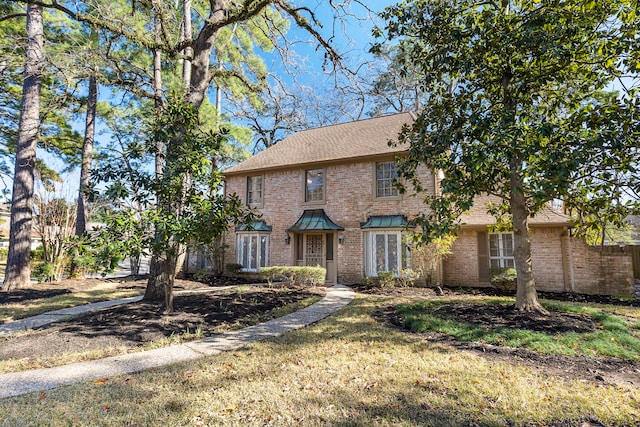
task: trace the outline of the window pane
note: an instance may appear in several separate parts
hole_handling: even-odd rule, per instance
[[[407,241],[406,234],[403,234],[402,237],[402,269],[412,268],[411,267],[411,248],[409,242]]]
[[[268,245],[267,240],[268,242],[268,236],[264,235],[263,235],[261,236],[260,237],[260,267],[266,267],[267,265],[267,257]]]
[[[376,164],[376,197],[389,197],[398,196],[398,189],[393,185],[394,181],[397,177],[397,167],[395,162],[382,162]]]
[[[244,268],[250,268],[249,265],[249,241],[248,236],[243,236],[241,237],[242,257],[240,263],[243,267]]]
[[[398,234],[388,234],[388,261],[387,263],[388,267],[388,271],[394,271],[399,274],[398,267],[399,243]]]
[[[503,244],[503,256],[506,257],[512,257],[513,255],[513,236],[510,234],[502,234]]]
[[[499,235],[495,234],[490,234],[489,237],[489,245],[490,257],[498,257],[499,255]]]
[[[249,249],[250,253],[249,257],[248,268],[253,270],[257,268],[257,236],[250,236],[250,244],[249,242],[250,247]]]
[[[321,169],[316,169],[307,171],[306,176],[306,201],[323,201],[324,171]]]
[[[513,233],[493,233],[489,235],[490,263],[491,268],[514,268],[513,249]]]
[[[263,194],[262,187],[262,176],[247,177],[247,204],[250,205],[262,204],[262,198]]]
[[[375,272],[382,271],[387,271],[386,264],[386,236],[383,234],[375,234],[375,261],[376,267]]]

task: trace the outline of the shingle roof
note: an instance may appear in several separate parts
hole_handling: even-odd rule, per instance
[[[496,219],[488,213],[486,208],[488,203],[500,203],[500,200],[497,196],[479,196],[475,198],[473,207],[467,212],[460,217],[462,227],[468,227],[492,225],[496,224]],[[534,216],[529,218],[529,226],[560,225],[569,225],[571,222],[571,218],[555,210],[551,206],[547,205],[539,212]]]
[[[412,123],[416,118],[412,113],[402,113],[393,115],[327,126],[300,131],[237,165],[225,171],[226,175],[262,170],[284,168],[294,165],[310,164],[381,155],[406,151],[407,146],[388,147],[388,141],[396,139],[403,125]]]

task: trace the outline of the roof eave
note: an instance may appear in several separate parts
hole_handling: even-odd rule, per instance
[[[331,159],[285,165],[280,165],[274,166],[240,170],[241,171],[223,171],[222,174],[225,177],[246,175],[266,172],[305,169],[319,165],[326,166],[348,163],[352,163],[360,161],[374,160],[392,157],[396,155],[408,153],[408,149],[403,150],[393,151],[371,155],[348,157],[337,159]]]

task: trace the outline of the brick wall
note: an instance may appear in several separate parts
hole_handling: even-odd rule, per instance
[[[634,279],[631,255],[628,249],[613,246],[604,248],[589,246],[581,240],[568,237],[563,227],[531,228],[532,266],[538,290],[557,292],[567,291],[588,294],[621,295],[632,295]],[[453,246],[453,253],[444,260],[444,284],[456,286],[489,286],[489,284],[480,282],[478,276],[477,231],[462,229]]]
[[[454,286],[487,286],[488,284],[481,284],[479,280],[477,244],[476,230],[467,230],[463,229],[459,231],[458,236],[454,242],[452,248],[453,253],[445,258],[443,264],[443,280],[444,284]]]
[[[560,227],[550,228],[534,228],[530,231],[532,250],[532,267],[534,274],[537,289],[543,291],[548,291],[561,292],[565,290],[565,278],[564,274],[566,259],[563,264],[563,246],[562,242],[563,234],[566,234],[565,228]]]
[[[633,284],[634,280],[631,254],[628,249],[615,246],[596,247],[588,245],[581,240],[572,237],[569,242],[572,254],[571,265],[571,289],[575,292],[589,294],[620,295],[633,295]]]
[[[375,199],[374,192],[375,161],[361,161],[359,162],[324,166],[325,174],[325,202],[320,204],[304,202],[304,189],[305,169],[263,172],[264,200],[263,206],[255,210],[263,216],[267,224],[273,227],[270,238],[269,257],[269,265],[290,265],[294,263],[293,240],[288,246],[285,242],[286,229],[292,226],[302,214],[305,209],[324,209],[325,213],[337,224],[344,227],[345,242],[337,247],[337,269],[339,282],[344,283],[360,282],[364,275],[364,243],[363,232],[360,228],[360,223],[366,221],[370,216],[403,214],[409,218],[425,211],[426,207],[423,202],[423,197],[415,197],[410,193],[394,199]],[[236,194],[246,202],[246,175],[228,177],[226,181],[226,190],[228,194]],[[427,169],[420,169],[420,175],[427,194],[433,194],[434,188],[433,176]],[[227,238],[228,249],[226,263],[235,261],[235,234],[232,229]]]

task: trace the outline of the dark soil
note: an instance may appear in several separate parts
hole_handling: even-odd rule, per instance
[[[44,298],[49,298],[64,294],[71,293],[71,290],[67,289],[36,290],[34,289],[19,289],[9,292],[0,292],[0,304],[10,304],[23,302],[28,300]]]
[[[459,350],[470,351],[488,359],[529,366],[565,378],[573,379],[605,385],[614,385],[632,387],[640,387],[640,362],[613,358],[599,358],[583,356],[546,355],[523,349],[505,347],[475,342],[460,342],[448,335],[431,331],[418,334],[428,341],[445,344]],[[517,328],[543,332],[551,335],[567,332],[585,333],[596,330],[599,324],[589,316],[552,311],[547,315],[515,311],[508,305],[462,303],[447,305],[437,308],[441,316],[454,318],[459,321],[492,328]],[[428,288],[397,288],[375,289],[356,286],[359,292],[417,299],[434,299],[441,298],[439,294],[448,296],[481,295],[496,295],[495,290],[459,290],[446,288],[439,290]],[[629,302],[605,296],[601,297],[590,295],[539,293],[541,298],[608,304],[638,306],[636,301]],[[377,310],[373,315],[377,320],[390,326],[411,334],[403,327],[394,306],[385,306]]]
[[[166,315],[160,305],[141,302],[128,304],[84,314],[63,322],[59,322],[22,334],[0,338],[0,360],[28,358],[32,360],[49,358],[67,353],[74,353],[100,349],[125,347],[134,348],[173,335],[194,334],[197,330],[204,336],[212,335],[221,328],[239,324],[255,324],[270,318],[269,312],[288,304],[298,302],[314,295],[324,295],[324,288],[287,288],[286,290],[256,286],[240,289],[224,289],[208,288],[200,290],[192,290],[183,295],[176,295],[174,302],[174,313]],[[185,280],[178,282],[178,288],[203,287]],[[137,287],[139,282],[123,283],[121,287]],[[43,290],[34,291],[40,297]]]

